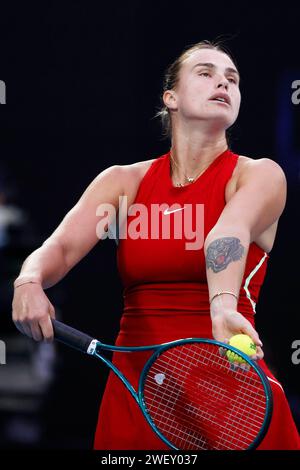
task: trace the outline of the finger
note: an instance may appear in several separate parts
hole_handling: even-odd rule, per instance
[[[244,372],[248,372],[250,369],[250,365],[248,363],[244,362],[233,361],[232,366],[232,370],[236,371],[238,370],[242,370]]]
[[[257,350],[255,354],[250,356],[251,360],[259,360],[263,359],[264,355],[263,351],[260,346],[257,346]]]
[[[43,338],[41,330],[38,322],[37,321],[33,321],[30,323],[30,327],[32,338],[37,342],[42,340]]]
[[[260,339],[258,334],[255,329],[254,329],[250,323],[246,325],[244,329],[244,333],[250,336],[255,344],[257,345],[255,346],[263,346],[263,345]]]
[[[20,332],[25,335],[26,334],[23,328],[21,323],[20,322],[15,320],[14,323],[19,332]]]
[[[239,367],[244,371],[249,371],[250,369],[250,365],[246,363],[241,363]]]
[[[49,342],[53,341],[54,335],[54,333],[50,315],[48,315],[48,316],[40,320],[39,324],[41,329],[43,338],[48,342]]]
[[[22,334],[26,334],[23,328],[23,324],[19,319],[18,320],[19,316],[13,308],[12,315],[12,319],[15,326]]]
[[[261,347],[258,346],[257,349],[257,359],[259,360],[263,359],[264,355],[264,353]]]
[[[55,319],[55,309],[52,304],[50,304],[49,311],[50,317],[53,319]]]
[[[32,335],[30,327],[27,324],[20,321],[15,321],[15,324],[18,330],[23,334],[31,338],[32,338]]]

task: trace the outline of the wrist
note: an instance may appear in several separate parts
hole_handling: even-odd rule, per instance
[[[19,276],[14,282],[14,287],[15,289],[23,285],[28,284],[38,284],[41,286],[42,286],[42,282],[40,278],[36,276],[29,276],[21,275],[23,276]]]
[[[238,300],[238,296],[233,292],[227,291],[223,291],[213,295],[210,301],[210,309],[211,315],[212,317],[216,315],[221,314],[225,311],[228,310],[237,310]]]

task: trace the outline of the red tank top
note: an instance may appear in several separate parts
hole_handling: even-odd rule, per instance
[[[216,223],[225,205],[225,189],[239,158],[228,149],[217,157],[194,183],[181,187],[174,187],[170,174],[170,152],[155,159],[141,181],[134,203],[143,205],[135,206],[136,212],[129,212],[127,219],[127,227],[119,241],[117,256],[118,269],[123,285],[124,309],[123,316],[133,316],[141,322],[149,314],[156,316],[170,316],[173,312],[209,315],[209,300],[203,244],[207,235]],[[256,243],[250,243],[245,271],[240,291],[238,310],[253,322],[255,307],[265,275],[268,255]],[[195,248],[187,250],[188,243]],[[182,235],[177,231],[182,227]],[[198,234],[192,238],[193,232]],[[161,210],[157,210],[160,204]]]
[[[116,344],[126,346],[150,345],[187,337],[212,337],[212,333],[203,247],[193,250],[187,250],[185,244],[186,240],[174,237],[173,229],[168,237],[147,238],[147,229],[150,225],[150,215],[151,204],[166,204],[170,206],[177,202],[179,210],[171,207],[165,212],[165,206],[160,214],[160,221],[174,222],[175,215],[189,215],[190,204],[193,204],[192,216],[196,213],[194,206],[204,204],[204,226],[197,229],[206,235],[216,223],[225,205],[224,195],[226,184],[230,178],[238,160],[238,156],[227,150],[216,158],[203,174],[193,184],[183,187],[173,187],[170,175],[170,157],[169,153],[158,158],[154,161],[141,182],[134,203],[144,204],[138,207],[143,213],[143,227],[139,227],[135,214],[127,216],[128,230],[124,232],[135,237],[120,238],[117,255],[119,271],[124,285],[124,309]],[[103,450],[111,449],[157,449],[165,450],[166,446],[158,438],[149,427],[131,395],[125,389],[120,381],[111,370],[103,398],[95,439],[95,448]],[[291,416],[286,399],[280,385],[267,368],[264,361],[259,361],[270,380],[273,394],[274,410],[270,427],[260,449],[299,449],[299,440],[297,430]],[[267,254],[253,242],[249,248],[244,277],[241,285],[238,311],[245,315],[253,323],[255,306],[266,271]],[[123,372],[136,390],[138,386],[141,372],[152,351],[125,353],[114,352],[112,361]],[[157,235],[169,233],[159,228]],[[136,227],[130,227],[130,222],[136,223]],[[141,232],[141,237],[137,236],[138,228]]]

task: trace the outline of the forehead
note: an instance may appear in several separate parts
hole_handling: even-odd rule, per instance
[[[221,68],[225,68],[230,67],[236,69],[235,65],[227,54],[221,51],[210,49],[201,49],[196,51],[195,51],[185,59],[182,63],[182,72],[191,70],[196,63],[213,63],[217,66]]]

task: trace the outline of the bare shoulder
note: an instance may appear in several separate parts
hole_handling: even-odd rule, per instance
[[[120,166],[121,170],[125,176],[130,177],[138,178],[142,178],[150,167],[151,165],[156,159],[149,159],[151,160],[147,160],[136,162],[132,164],[122,165]]]
[[[271,185],[277,185],[281,186],[283,194],[286,192],[286,178],[283,170],[279,164],[270,158],[262,158],[256,159],[243,155],[239,155],[238,161],[231,178],[230,179],[227,184],[225,194],[226,202],[228,202],[231,198],[242,185],[250,180],[259,182],[260,180]]]
[[[97,199],[98,199],[100,194],[109,194],[110,198],[117,199],[122,195],[127,195],[129,200],[128,203],[133,202],[141,181],[155,159],[136,162],[132,164],[119,165],[117,164],[106,168],[98,174],[86,190],[85,194]]]
[[[272,205],[279,209],[278,218],[268,227],[253,240],[259,246],[266,252],[269,253],[273,246],[276,234],[279,216],[284,208],[286,197],[286,177],[280,165],[270,158],[263,158],[255,159],[244,155],[240,155],[233,174],[227,185],[225,193],[226,204],[242,186],[249,186],[251,197],[255,198],[256,195],[260,196],[262,194],[271,196],[268,198],[273,201]]]
[[[120,171],[123,184],[124,193],[130,197],[130,195],[133,199],[141,182],[141,181],[152,164],[156,159],[150,159],[152,160],[147,160],[136,162],[132,164],[122,165],[119,166],[119,171]]]
[[[118,165],[118,164],[110,166],[101,171],[97,176],[90,186],[92,190],[94,187],[98,188],[100,184],[102,187],[104,184],[111,185],[118,188],[119,192],[123,193],[132,186],[136,185],[138,186],[141,180],[155,159],[150,159],[152,160],[148,160],[137,162],[132,164]]]
[[[285,180],[285,175],[283,170],[279,164],[273,160],[265,157],[257,159],[254,159],[250,157],[242,155],[239,155],[238,162],[236,168],[236,174],[240,176],[245,175],[258,169],[261,172],[268,172],[270,176],[276,176],[281,177]]]

